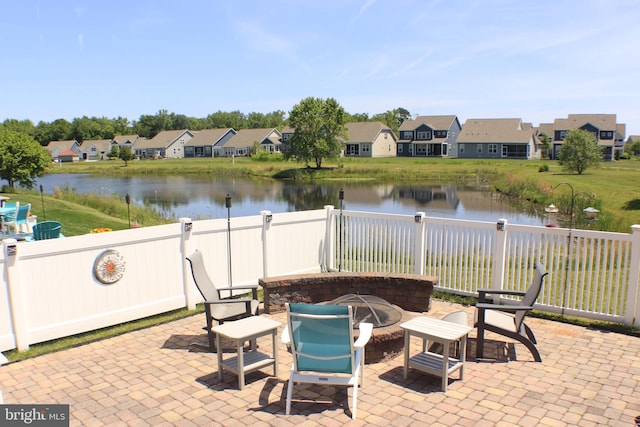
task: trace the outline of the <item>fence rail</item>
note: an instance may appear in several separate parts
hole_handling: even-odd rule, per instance
[[[481,288],[525,290],[538,260],[545,266],[549,275],[538,301],[538,309],[639,326],[638,281],[640,262],[640,226],[633,226],[631,234],[513,225],[499,219],[496,223],[433,218],[419,212],[414,216],[336,210],[329,206],[322,210],[274,214],[266,210],[255,216],[199,221],[183,218],[176,224],[34,242],[4,241],[0,262],[0,351],[16,348],[22,351],[32,344],[92,330],[184,307],[193,308],[201,299],[193,283],[185,257],[197,248],[203,252],[209,273],[217,284],[237,286],[257,282],[260,277],[332,270],[411,273],[438,276],[441,291],[473,296]],[[96,279],[93,265],[104,250],[116,250],[124,261],[124,275],[114,284],[105,284]]]

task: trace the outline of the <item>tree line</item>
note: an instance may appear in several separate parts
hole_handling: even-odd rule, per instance
[[[170,113],[166,110],[159,110],[155,115],[141,115],[137,121],[131,121],[127,118],[120,116],[116,118],[98,117],[90,117],[86,116],[75,118],[71,121],[61,118],[51,122],[41,121],[35,124],[30,120],[5,119],[1,124],[0,128],[30,136],[44,147],[51,141],[64,140],[76,140],[80,142],[87,140],[112,139],[118,135],[128,135],[133,134],[148,138],[152,138],[162,131],[187,129],[196,131],[204,129],[219,128],[247,129],[258,128],[275,128],[282,130],[289,122],[289,116],[283,111],[278,110],[268,113],[252,112],[247,114],[237,111],[226,112],[220,111],[208,115],[202,118],[189,117],[182,114]],[[410,112],[402,107],[370,116],[366,113],[351,114],[345,113],[347,122],[379,121],[388,126],[395,132],[403,121],[411,118]]]

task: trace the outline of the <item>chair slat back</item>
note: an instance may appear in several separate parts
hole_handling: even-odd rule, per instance
[[[294,356],[294,370],[299,371],[308,371],[324,373],[351,374],[355,371],[354,360],[353,335],[353,318],[351,306],[322,305],[287,303],[287,316],[290,335],[292,352]]]
[[[205,301],[218,301],[220,300],[218,292],[215,286],[207,272],[204,263],[201,251],[197,250],[186,258],[190,263],[193,279],[198,289]]]
[[[31,204],[26,204],[28,205],[20,205],[17,210],[15,219],[17,224],[26,224],[26,220],[29,212],[30,210]]]
[[[33,236],[34,240],[44,240],[58,238],[60,235],[62,224],[56,221],[45,221],[37,223],[33,226]]]
[[[540,263],[537,263],[535,273],[529,288],[526,293],[523,297],[521,303],[526,306],[533,306],[533,305],[537,299],[542,288],[545,276],[548,274]],[[522,311],[515,314],[515,319],[517,330],[519,330],[521,324],[525,317],[527,312]]]

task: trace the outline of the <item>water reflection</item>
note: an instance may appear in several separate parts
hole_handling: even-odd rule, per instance
[[[167,218],[190,217],[194,219],[226,218],[225,197],[230,193],[233,202],[232,216],[256,215],[262,210],[269,210],[275,213],[315,209],[319,209],[326,205],[339,206],[338,194],[340,188],[345,188],[344,209],[364,211],[414,215],[416,211],[424,211],[430,216],[487,221],[495,221],[499,218],[506,218],[513,223],[542,225],[543,221],[539,216],[524,213],[496,194],[487,192],[477,188],[452,185],[427,186],[415,185],[322,183],[316,184],[275,181],[256,181],[234,178],[214,178],[171,176],[149,177],[107,177],[72,174],[53,174],[39,179],[37,185],[43,184],[46,194],[54,193],[56,188],[68,188],[82,194],[90,192],[106,195],[120,195],[123,199],[128,192],[133,204],[142,204],[158,211]]]

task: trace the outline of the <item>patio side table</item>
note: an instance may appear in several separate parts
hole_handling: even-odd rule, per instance
[[[239,390],[242,390],[245,384],[245,374],[254,371],[259,370],[272,364],[274,368],[274,376],[278,376],[278,369],[276,337],[277,328],[282,324],[280,322],[261,316],[253,316],[217,325],[211,329],[216,335],[218,370],[218,376],[222,381],[224,369],[238,375]],[[247,341],[253,341],[259,337],[271,334],[272,338],[272,356],[259,352],[253,346],[251,351],[244,353],[243,344]],[[234,357],[223,360],[222,340],[223,336],[235,342],[238,354]]]
[[[466,358],[466,351],[467,337],[473,328],[463,325],[447,321],[423,316],[412,319],[400,325],[404,330],[404,379],[408,378],[408,369],[411,368],[442,377],[442,390],[446,392],[448,384],[448,376],[456,370],[460,370],[460,380],[463,380],[463,371]],[[419,337],[425,340],[440,343],[443,347],[443,355],[427,351],[424,351],[410,358],[410,350],[411,336]],[[460,341],[460,359],[454,358],[449,356],[450,343]]]

